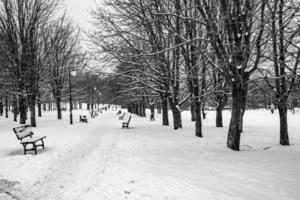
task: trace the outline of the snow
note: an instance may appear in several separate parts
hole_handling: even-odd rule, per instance
[[[291,146],[279,146],[279,118],[277,113],[272,115],[269,111],[246,111],[244,121],[245,125],[241,140],[241,152],[235,152],[226,148],[226,137],[230,113],[224,111],[224,128],[214,128],[215,112],[207,111],[207,119],[203,121],[203,130],[204,138],[198,138],[194,136],[194,125],[190,120],[190,113],[186,111],[182,113],[183,129],[175,131],[170,127],[161,127],[161,116],[156,114],[156,122],[133,115],[128,129],[122,129],[122,121],[118,119],[117,111],[108,111],[93,119],[89,118],[88,123],[79,123],[79,114],[85,114],[89,116],[87,111],[75,111],[74,116],[74,125],[68,125],[68,112],[64,112],[63,120],[57,121],[55,112],[46,112],[44,117],[38,119],[38,127],[33,129],[34,134],[47,136],[45,142],[46,150],[38,150],[38,155],[23,155],[23,150],[12,129],[19,125],[10,119],[0,118],[0,200],[7,200],[15,199],[30,200],[40,199],[45,200],[82,200],[107,199],[116,200],[123,199],[146,200],[175,199],[194,200],[198,199],[213,200],[251,200],[255,199],[290,200],[295,200],[300,198],[299,186],[300,182],[300,173],[299,169],[300,159],[300,135],[298,134],[300,113],[289,114],[289,127]]]

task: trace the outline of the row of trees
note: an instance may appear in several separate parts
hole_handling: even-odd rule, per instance
[[[107,82],[113,82],[114,97],[120,103],[130,102],[130,104],[141,105],[148,102],[149,108],[153,107],[153,102],[160,102],[163,119],[163,125],[168,125],[168,105],[173,112],[174,130],[182,127],[180,108],[188,102],[195,125],[195,135],[203,137],[201,114],[205,105],[215,105],[217,114],[216,127],[222,127],[222,110],[230,101],[231,117],[227,140],[227,146],[234,150],[239,150],[241,133],[243,129],[243,117],[247,104],[248,97],[252,97],[251,104],[256,95],[265,96],[264,100],[274,104],[279,108],[280,126],[280,144],[289,145],[287,118],[287,110],[289,102],[297,100],[299,96],[299,80],[300,36],[299,15],[300,3],[296,0],[264,0],[260,1],[246,0],[217,0],[213,1],[203,0],[156,0],[146,1],[124,0],[112,0],[106,2],[105,8],[99,7],[93,10],[94,25],[95,31],[90,34],[90,39],[97,48],[96,53],[105,53],[106,64],[113,66],[110,70]]]
[[[0,55],[1,63],[0,68],[1,72],[0,97],[0,101],[6,98],[6,110],[9,106],[7,102],[12,102],[15,122],[19,113],[19,122],[25,125],[27,118],[27,112],[29,109],[30,117],[30,122],[32,126],[36,126],[36,105],[38,105],[38,115],[41,116],[41,104],[47,102],[51,99],[55,100],[58,113],[58,119],[61,119],[61,103],[66,91],[71,70],[75,70],[81,72],[83,68],[85,55],[82,52],[79,45],[79,31],[66,16],[62,11],[58,9],[59,5],[57,0],[0,0]]]

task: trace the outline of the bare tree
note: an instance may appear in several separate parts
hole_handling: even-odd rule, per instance
[[[265,25],[264,18],[266,1],[262,1],[260,5],[260,9],[258,27],[258,34],[254,39],[252,34],[253,28],[253,19],[256,14],[254,9],[258,6],[253,1],[247,0],[230,1],[222,0],[215,5],[211,5],[211,3],[206,0],[197,0],[197,7],[202,17],[210,39],[210,43],[218,59],[222,64],[218,69],[226,78],[231,87],[232,97],[232,112],[227,141],[227,146],[234,150],[239,150],[240,140],[240,133],[242,132],[243,116],[246,106],[246,98],[248,90],[248,81],[252,73],[257,70],[259,61],[261,56],[261,40]],[[256,45],[256,59],[251,66],[251,57],[252,43]]]

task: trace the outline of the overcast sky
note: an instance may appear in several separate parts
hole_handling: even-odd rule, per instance
[[[90,46],[88,42],[87,41],[87,37],[85,33],[91,30],[92,26],[89,22],[91,21],[90,10],[97,7],[95,6],[100,4],[105,0],[60,0],[61,2],[61,6],[65,7],[67,12],[67,15],[77,24],[81,27],[81,44],[83,48],[83,50],[88,50]],[[94,69],[100,66],[99,63],[94,61],[90,61],[89,63],[90,67],[94,68]]]
[[[96,6],[96,2],[101,2],[101,0],[62,0],[63,5],[66,7],[68,16],[69,16],[74,19],[74,22],[78,24],[80,26],[85,29],[89,29],[90,26],[89,21],[91,18],[89,14],[89,10],[90,10]]]

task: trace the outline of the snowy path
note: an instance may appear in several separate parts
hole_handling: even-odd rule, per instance
[[[114,112],[107,112],[98,118],[90,120],[88,124],[77,123],[72,127],[66,125],[66,121],[62,122],[47,120],[41,122],[41,127],[36,131],[47,135],[47,149],[36,156],[32,155],[23,156],[21,151],[10,152],[14,149],[20,149],[19,145],[7,147],[8,156],[0,150],[0,161],[8,164],[0,166],[0,200],[7,200],[101,200],[167,200],[194,200],[198,199],[217,200],[251,200],[255,199],[290,200],[297,200],[300,196],[299,186],[300,182],[299,162],[300,142],[298,134],[291,134],[293,145],[287,148],[277,145],[277,138],[271,135],[275,130],[267,122],[263,124],[266,128],[262,129],[252,124],[245,125],[246,131],[242,138],[242,147],[245,151],[237,152],[230,151],[225,147],[226,135],[226,128],[216,129],[213,125],[206,122],[204,139],[195,138],[193,134],[193,124],[184,116],[184,129],[174,132],[171,127],[162,127],[159,120],[152,122],[146,119],[133,116],[130,129],[121,129],[121,123]],[[0,145],[15,144],[15,137],[5,141],[0,140]],[[300,116],[294,116],[298,118],[289,120],[296,125],[291,127],[291,131],[298,128],[297,122]],[[48,132],[54,124],[57,128],[57,132]],[[274,119],[270,119],[270,123],[273,123]],[[270,147],[266,151],[263,147]],[[256,115],[254,119],[260,120]],[[7,125],[7,131],[11,128]],[[264,133],[268,129],[268,134]],[[8,180],[13,182],[4,182]]]
[[[88,134],[89,136],[79,143],[79,144],[65,152],[56,160],[51,164],[50,169],[48,173],[43,180],[35,184],[34,191],[36,199],[69,199],[78,200],[85,199],[85,197],[93,188],[101,183],[103,174],[105,174],[107,166],[110,161],[114,147],[118,141],[119,135],[121,133],[115,133],[111,131],[113,125],[111,123],[111,118],[104,118],[99,121],[99,125],[95,126]]]

